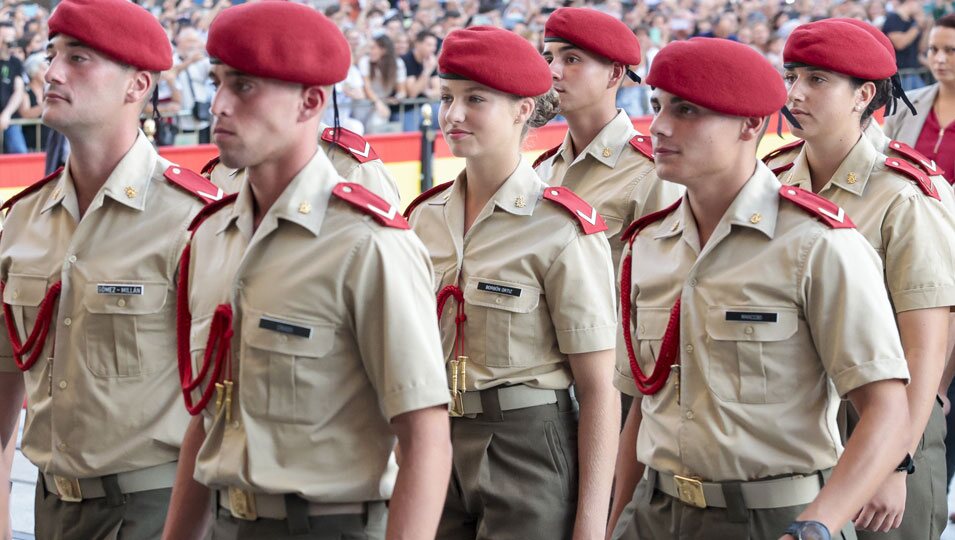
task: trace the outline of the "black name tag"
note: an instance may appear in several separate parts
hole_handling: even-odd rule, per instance
[[[747,322],[757,322],[776,323],[778,318],[778,313],[758,312],[744,312],[728,311],[726,314],[726,321]]]
[[[266,317],[261,317],[259,324],[260,328],[269,330],[284,334],[288,334],[306,338],[311,338],[312,328],[301,326],[288,322]]]
[[[482,282],[478,282],[477,290],[517,297],[521,296],[522,290],[518,288]]]
[[[116,284],[97,284],[97,294],[104,295],[144,295],[144,285]]]

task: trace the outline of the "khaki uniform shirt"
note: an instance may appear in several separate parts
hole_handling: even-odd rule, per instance
[[[830,180],[818,194],[832,201],[843,208],[882,259],[885,267],[885,281],[895,312],[955,305],[955,218],[945,204],[924,194],[912,179],[897,172],[885,165],[886,157],[875,149],[866,137],[861,137]],[[805,147],[796,158],[791,168],[780,175],[781,182],[812,190]]]
[[[60,176],[14,204],[7,217],[0,245],[0,276],[6,283],[3,301],[10,306],[22,342],[34,327],[40,303],[54,282],[62,280],[62,290],[41,357],[24,376],[29,403],[22,451],[42,472],[80,478],[101,476],[175,461],[188,418],[182,402],[175,353],[176,279],[177,261],[188,239],[187,226],[204,203],[162,177],[170,163],[156,153],[142,132],[108,178],[81,219],[69,162]],[[2,332],[1,371],[16,372],[6,331]],[[113,285],[126,285],[128,294],[119,293]]]
[[[231,304],[234,314],[232,349],[234,400],[228,423],[225,409],[215,412],[214,399],[206,411],[206,440],[199,451],[195,479],[213,488],[232,486],[260,493],[296,493],[315,502],[358,502],[390,498],[397,470],[391,455],[396,441],[388,421],[401,413],[447,404],[449,397],[442,363],[429,261],[424,247],[411,231],[383,226],[330,192],[341,179],[323,152],[317,151],[253,230],[253,200],[249,183],[244,183],[234,204],[218,211],[200,226],[192,243],[189,301],[192,317],[191,349],[197,373],[217,305]]]
[[[466,177],[463,171],[450,188],[421,203],[408,220],[429,250],[435,270],[435,293],[452,284],[460,286],[465,299],[464,345],[468,359],[466,389],[477,390],[503,385],[522,384],[536,388],[567,389],[573,380],[566,355],[611,349],[615,347],[616,321],[613,275],[608,244],[604,233],[583,234],[577,220],[558,204],[541,199],[545,185],[527,162],[523,160],[477,217],[467,234],[463,234]],[[439,322],[446,360],[454,357],[456,303],[450,299]]]
[[[396,206],[400,204],[400,196],[396,182],[382,161],[377,159],[362,163],[338,145],[319,138],[319,147],[324,151],[331,162],[338,175],[346,181],[359,184],[383,198],[391,204]],[[246,172],[226,167],[220,163],[209,174],[210,180],[226,193],[237,193],[245,182]],[[320,133],[328,126],[321,124]]]
[[[893,141],[875,121],[870,121],[869,124],[863,132],[863,136],[867,138],[877,151],[890,156],[903,158],[909,161],[918,168],[933,170],[937,165],[933,161],[926,158],[927,162],[923,164],[915,163],[906,156],[894,151],[890,146]],[[932,183],[938,191],[941,200],[945,207],[951,212],[955,213],[955,190],[951,184],[940,174],[934,174],[930,176]],[[791,158],[794,160],[797,153]]]
[[[673,374],[659,393],[642,397],[643,418],[638,437],[637,459],[655,469],[715,481],[745,481],[783,474],[806,474],[834,466],[842,450],[836,416],[841,396],[865,384],[884,379],[908,379],[908,371],[882,278],[880,260],[861,235],[853,229],[832,229],[778,194],[780,184],[762,163],[718,223],[706,245],[701,250],[696,223],[686,200],[671,214],[643,230],[635,240],[632,273],[633,326],[629,330],[643,372],[651,373],[674,301],[681,297],[679,402]],[[623,393],[638,395],[628,362],[619,362],[614,383]]]
[[[684,190],[682,186],[661,180],[656,176],[654,163],[632,147],[628,142],[635,136],[639,135],[626,113],[620,110],[613,120],[604,127],[589,145],[573,157],[573,146],[568,132],[557,153],[536,167],[538,175],[552,186],[565,185],[596,208],[604,219],[608,227],[606,235],[610,243],[614,267],[618,266],[623,245],[619,237],[621,230],[637,218],[666,207],[681,197]]]

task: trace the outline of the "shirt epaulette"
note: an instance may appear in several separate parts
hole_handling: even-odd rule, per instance
[[[191,170],[175,165],[171,165],[164,171],[164,177],[171,183],[179,187],[188,193],[193,195],[199,199],[204,203],[208,203],[221,200],[224,195],[223,190],[214,184],[207,178]]]
[[[608,230],[608,228],[603,219],[591,205],[581,198],[568,188],[561,186],[559,187],[548,187],[544,189],[543,198],[556,203],[561,207],[570,212],[573,217],[577,219],[581,226],[584,233],[588,235]]]
[[[903,159],[888,157],[885,161],[885,165],[890,168],[913,180],[923,193],[928,196],[937,200],[941,200],[937,190],[929,177],[920,169]]]
[[[208,177],[220,162],[220,157],[217,155],[206,163],[202,168],[200,172],[201,175]]]
[[[660,220],[667,216],[677,209],[682,204],[682,197],[669,206],[665,208],[645,215],[639,218],[626,227],[620,238],[624,243],[629,242],[631,238],[635,233],[656,221]]]
[[[533,163],[532,168],[536,168],[546,161],[548,159],[556,154],[560,149],[562,145],[558,145],[542,153]]]
[[[771,169],[772,173],[777,176],[782,173],[794,167],[795,162],[790,162],[785,164],[784,164]]]
[[[64,168],[61,166],[52,173],[31,185],[25,188],[9,199],[0,207],[0,212],[8,210],[18,201],[42,188],[45,185],[51,181],[59,177]]]
[[[654,160],[652,142],[649,136],[638,134],[629,140],[629,143],[632,148],[652,162]]]
[[[208,204],[200,210],[189,225],[188,230],[194,233],[197,228],[207,219],[220,210],[233,203],[234,203],[239,194],[235,193],[233,194],[227,195],[216,201]]]
[[[787,152],[801,147],[805,142],[803,139],[800,139],[782,146],[770,152],[762,158],[762,161],[767,164],[773,159]]]
[[[339,128],[336,136],[336,128],[330,127],[324,130],[321,138],[325,141],[337,145],[357,161],[363,163],[379,159],[379,157],[368,141],[358,134],[343,128]]]
[[[399,229],[410,229],[409,225],[403,216],[398,212],[397,208],[369,190],[358,184],[347,182],[340,182],[333,190],[333,195],[347,202],[362,212],[371,216],[382,225]]]
[[[944,170],[940,167],[932,160],[920,152],[908,145],[900,141],[893,140],[888,144],[888,149],[898,154],[906,160],[917,166],[927,174],[932,176],[944,174]]]
[[[406,219],[410,218],[412,211],[434,195],[451,187],[454,181],[450,181],[432,187],[419,195],[407,206],[403,214]]]
[[[848,229],[857,227],[846,214],[844,209],[827,199],[809,191],[795,186],[782,186],[779,191],[781,197],[793,203],[832,228],[837,229]]]

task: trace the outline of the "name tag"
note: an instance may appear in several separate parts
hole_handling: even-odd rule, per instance
[[[312,328],[298,325],[288,322],[266,317],[261,317],[259,324],[260,328],[284,334],[293,335],[305,338],[310,339],[312,332]]]
[[[97,284],[97,294],[104,295],[122,295],[126,296],[131,295],[135,295],[140,296],[144,294],[144,285],[116,284],[102,283],[104,284]]]
[[[494,284],[483,282],[479,282],[477,288],[478,290],[488,292],[506,295],[520,298],[522,290],[518,288]]]
[[[760,312],[743,312],[727,311],[725,320],[739,322],[755,322],[776,323],[778,318],[778,313]]]

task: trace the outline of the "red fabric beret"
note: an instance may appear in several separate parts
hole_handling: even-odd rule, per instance
[[[342,33],[327,17],[310,7],[286,1],[265,1],[238,5],[224,9],[214,19],[210,27],[206,49],[212,58],[249,75],[308,85],[333,85],[345,79],[351,62],[350,48]]]
[[[59,34],[67,35],[120,62],[145,71],[162,71],[170,69],[173,64],[172,47],[166,33],[157,19],[143,8],[127,0],[64,0],[54,10],[48,21],[49,37]]]
[[[852,77],[868,80],[879,80],[888,78],[895,74],[897,69],[894,57],[888,53],[884,45],[866,30],[856,25],[842,21],[822,20],[798,26],[792,33],[785,44],[783,57],[785,63],[797,63],[828,70]]]
[[[529,41],[510,31],[488,26],[476,26],[465,29],[453,30],[444,40],[438,60],[439,73],[442,78],[460,78],[474,81],[499,91],[525,97],[534,97],[547,93],[553,84],[550,68],[539,52]]]
[[[583,49],[607,58],[611,61],[631,66],[639,65],[641,58],[641,51],[637,37],[623,22],[609,15],[591,8],[572,8],[562,7],[553,12],[548,19],[545,26],[545,41],[566,41]]]
[[[893,44],[886,34],[873,25],[859,19],[851,18],[831,18],[820,22],[832,21],[833,22],[844,22],[853,25],[866,31],[880,43],[892,57],[893,62],[896,62],[896,52]]]
[[[748,46],[730,40],[715,38],[694,38],[689,40],[672,42],[663,48],[654,58],[647,79],[647,84],[709,109],[728,115],[744,117],[758,117],[771,115],[780,110],[787,100],[787,92],[782,77],[762,55]]]

